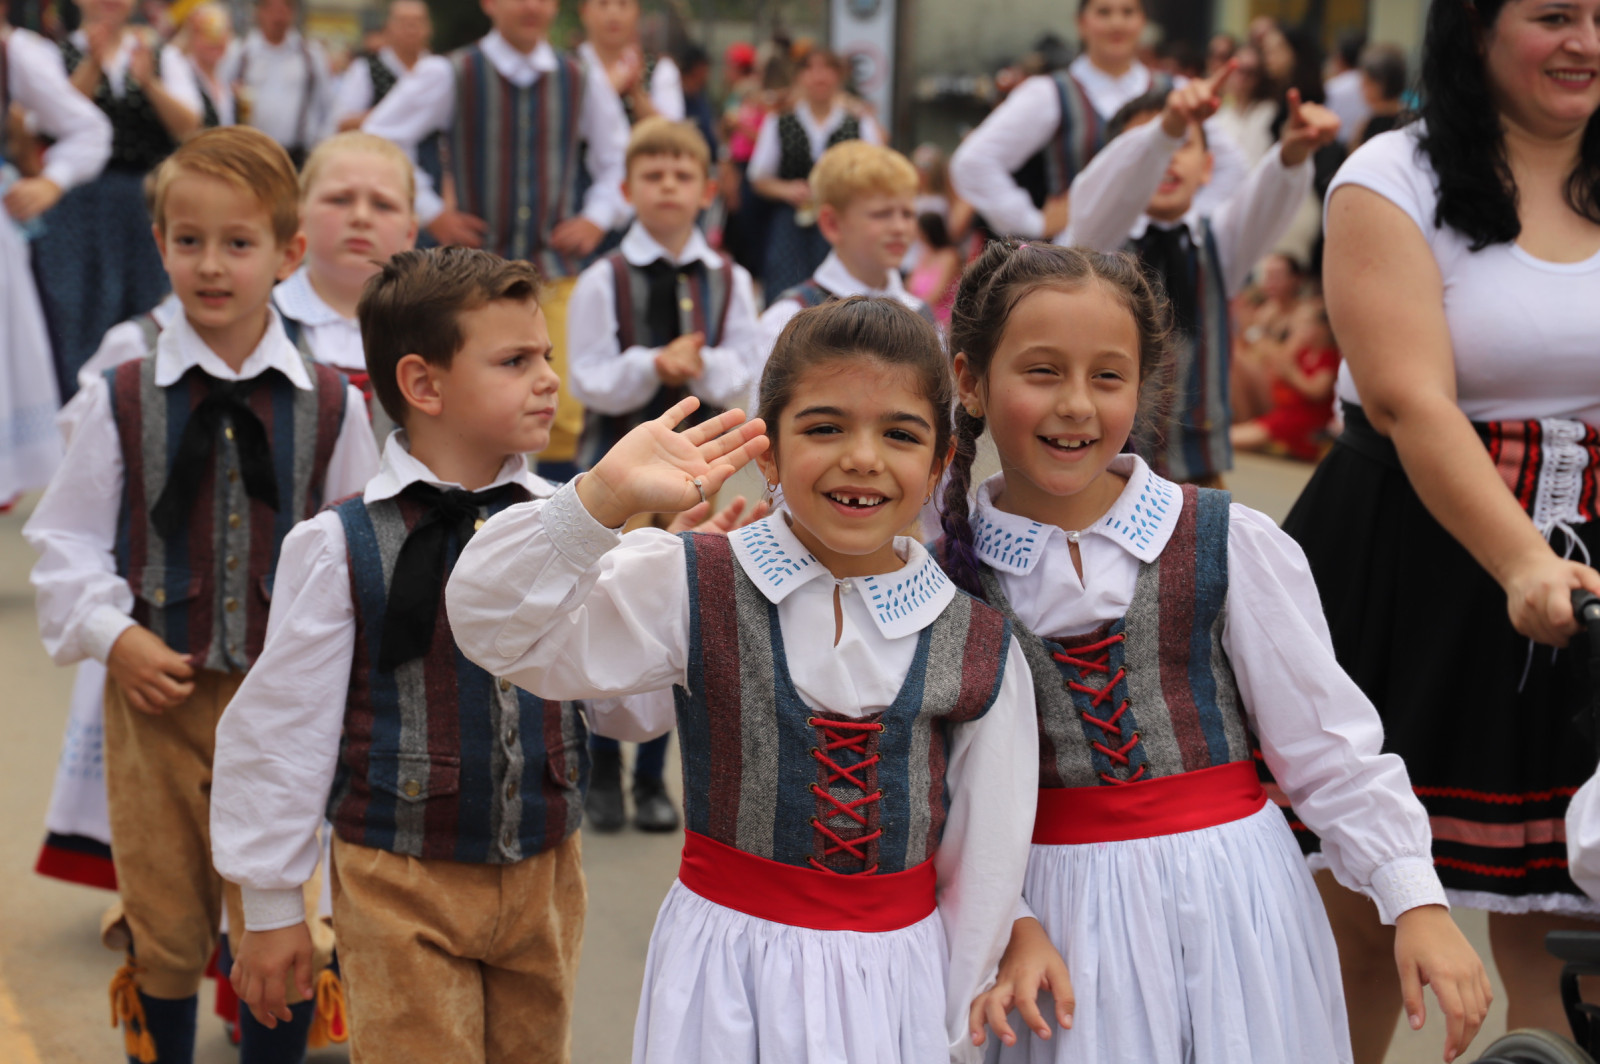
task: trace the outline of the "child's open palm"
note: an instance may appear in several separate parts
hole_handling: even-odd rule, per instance
[[[577,484],[578,497],[592,516],[608,527],[617,528],[638,513],[676,513],[689,509],[716,492],[735,471],[769,447],[761,419],[746,420],[743,411],[731,410],[682,432],[675,431],[681,422],[699,406],[699,399],[691,395],[673,406],[660,417],[643,423],[624,436]]]

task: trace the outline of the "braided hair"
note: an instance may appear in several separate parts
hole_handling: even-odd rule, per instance
[[[1134,320],[1139,336],[1140,409],[1134,432],[1144,434],[1159,424],[1171,390],[1171,311],[1165,297],[1149,281],[1134,259],[1125,253],[1107,254],[1046,244],[999,241],[991,243],[963,274],[953,306],[949,346],[950,354],[964,354],[967,370],[986,390],[988,373],[1011,313],[1020,300],[1038,288],[1078,289],[1090,284],[1100,284],[1125,307]],[[954,456],[947,476],[941,508],[942,540],[940,561],[953,582],[970,593],[983,598],[979,577],[981,566],[970,521],[971,470],[986,420],[970,413],[958,402],[954,412]]]

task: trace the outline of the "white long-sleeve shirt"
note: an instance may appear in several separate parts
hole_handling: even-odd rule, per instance
[[[343,317],[318,295],[310,282],[308,267],[302,266],[290,278],[274,287],[272,299],[277,309],[298,324],[313,358],[318,362],[346,371],[365,373],[367,368],[358,319]]]
[[[688,682],[691,604],[682,539],[650,528],[620,537],[590,516],[570,484],[548,500],[510,508],[489,521],[463,552],[447,588],[447,607],[460,649],[486,669],[553,698],[594,698],[651,691]],[[947,774],[951,805],[936,863],[939,904],[949,943],[947,1023],[953,1059],[972,1057],[966,1012],[973,997],[989,985],[1009,935],[1027,858],[1036,801],[1038,745],[1031,680],[1019,643],[1012,639],[997,700],[983,719],[954,728]],[[776,608],[788,667],[800,697],[813,708],[858,718],[892,705],[910,670],[919,632],[937,617],[957,592],[924,549],[909,538],[895,541],[906,567],[890,575],[837,580],[799,542],[781,514],[729,535],[735,558]],[[875,610],[870,603],[915,575],[932,593],[901,611]],[[761,574],[754,551],[788,553],[795,561],[784,578]],[[662,699],[640,699],[616,707],[620,713],[668,712]],[[834,588],[839,587],[842,619],[835,642]],[[639,722],[645,730],[665,731],[669,718]]]
[[[42,175],[65,191],[95,178],[110,157],[112,132],[108,117],[70,83],[58,48],[54,44],[24,29],[11,29],[3,42],[7,52],[7,87],[11,100],[29,114],[35,127],[56,140],[45,153]]]
[[[1022,82],[965,139],[950,160],[950,176],[953,187],[990,225],[1008,233],[1034,238],[1055,236],[1044,232],[1044,215],[1012,175],[1058,136],[1062,118],[1058,90],[1052,75],[1037,75]],[[1109,121],[1121,107],[1149,91],[1152,81],[1151,71],[1137,63],[1119,78],[1099,70],[1082,55],[1069,68],[1102,120]],[[1211,119],[1205,127],[1214,162],[1212,180],[1196,202],[1204,213],[1229,198],[1249,169],[1247,160],[1224,128]],[[1070,217],[1079,218],[1087,209],[1077,201],[1074,189]]]
[[[657,59],[647,90],[652,104],[659,115],[672,121],[681,121],[685,118],[686,108],[681,82],[681,72],[671,56],[662,55]],[[587,65],[604,70],[604,65],[591,42],[583,41],[575,51]]]
[[[579,116],[580,138],[585,144],[584,164],[592,180],[579,213],[605,231],[629,217],[631,211],[621,197],[620,186],[625,174],[624,162],[629,129],[621,103],[602,70],[591,66],[584,71],[588,79]],[[362,129],[395,142],[415,160],[417,144],[433,133],[452,129],[457,113],[455,78],[449,57],[430,56],[420,60],[412,72],[395,87],[363,122]],[[519,52],[494,30],[479,42],[483,52],[499,74],[521,89],[533,85],[539,78],[558,69],[558,56],[548,42],[542,42],[530,53]],[[427,174],[419,169],[416,208],[421,223],[428,226],[445,207]]]
[[[1139,237],[1152,222],[1143,212],[1162,181],[1170,158],[1186,139],[1169,137],[1158,121],[1150,121],[1113,139],[1075,179],[1072,186],[1073,208],[1068,226],[1055,242],[1107,252],[1122,249],[1130,237]],[[1309,192],[1313,174],[1309,159],[1294,167],[1285,167],[1279,150],[1273,150],[1254,167],[1238,189],[1209,216],[1229,298],[1238,293],[1254,265],[1282,237]],[[1183,221],[1196,233],[1204,211],[1197,201]]]
[[[364,114],[374,106],[375,92],[369,63],[364,57],[355,59],[338,79],[333,93],[325,135],[332,136],[339,132],[339,124],[347,119]],[[377,54],[377,59],[400,81],[410,72],[390,47],[382,47]],[[430,54],[424,52],[418,61]]]
[[[774,112],[765,117],[759,130],[748,166],[748,175],[752,181],[777,176],[781,159],[781,148],[778,132],[778,124],[783,112]],[[808,105],[803,103],[795,107],[793,111],[808,139],[813,163],[820,159],[827,147],[828,140],[850,114],[843,101],[838,101],[821,121],[817,120]],[[864,115],[859,118],[861,139],[874,144],[882,144],[884,140],[881,128],[873,118]]]
[[[225,880],[241,885],[247,930],[262,931],[291,926],[305,919],[301,887],[312,875],[322,854],[317,837],[335,775],[357,637],[344,527],[337,513],[325,511],[293,528],[282,544],[264,649],[218,723],[213,772],[211,811],[213,863]],[[403,432],[390,435],[379,472],[367,483],[362,496],[368,504],[394,497],[412,483],[421,482],[446,490],[463,487],[439,477],[408,451]],[[537,498],[549,496],[555,488],[529,472],[523,456],[510,456],[490,486],[519,483]]]
[[[1565,817],[1566,843],[1570,874],[1577,885],[1592,898],[1600,901],[1600,774],[1585,783],[1571,800]]]
[[[661,349],[636,344],[624,350],[619,345],[613,267],[603,259],[589,266],[580,276],[571,294],[567,316],[571,394],[588,408],[604,415],[623,415],[643,408],[662,385],[654,364]],[[759,338],[752,283],[748,272],[734,264],[724,331],[717,346],[702,346],[704,374],[689,381],[689,389],[709,405],[735,408],[747,400],[751,383],[750,372]],[[670,255],[637,220],[626,233],[619,249],[628,262],[641,267],[663,258],[680,265],[699,260],[710,271],[721,270],[723,261],[695,228],[678,256]]]
[[[223,81],[249,90],[249,124],[270,136],[285,148],[312,149],[325,131],[334,87],[325,51],[316,41],[306,41],[297,30],[290,29],[283,41],[275,45],[254,29],[240,42],[234,43],[218,68]]]
[[[1384,729],[1374,707],[1336,660],[1315,584],[1301,549],[1265,516],[1236,503],[1230,509],[1227,554],[1228,591],[1222,645],[1232,667],[1249,724],[1276,779],[1300,818],[1323,839],[1323,852],[1339,882],[1373,897],[1386,924],[1411,907],[1447,903],[1432,863],[1430,822],[1411,789],[1403,761],[1397,755],[1380,753]],[[1181,489],[1157,475],[1136,455],[1115,458],[1110,469],[1128,480],[1118,500],[1102,518],[1078,534],[1083,579],[1073,566],[1066,531],[1000,510],[992,501],[1005,483],[1001,474],[979,486],[973,518],[980,556],[994,569],[1018,619],[1033,632],[1050,637],[1078,635],[1125,616],[1132,603],[1141,565],[1158,559],[1181,514]],[[1149,494],[1165,498],[1166,510],[1140,504]]]
[[[840,299],[859,295],[893,299],[920,313],[925,310],[927,304],[906,289],[898,270],[888,270],[884,288],[874,288],[857,278],[835,253],[831,251],[812,276],[813,281]],[[801,304],[793,299],[778,299],[779,293],[768,293],[773,302],[762,312],[759,321],[760,336],[751,371],[751,381],[758,383],[777,338],[790,320],[802,310]]]
[[[45,648],[58,665],[69,665],[89,657],[104,663],[116,639],[132,624],[133,595],[125,578],[117,572],[114,550],[125,476],[122,455],[107,382],[100,376],[86,382],[62,414],[63,424],[73,426],[65,459],[24,529],[24,536],[39,556],[30,577],[36,593],[38,622]],[[272,368],[282,372],[297,388],[310,389],[313,383],[304,360],[287,338],[275,311],[264,336],[236,373],[210,349],[181,314],[162,331],[156,347],[156,384],[169,386],[195,365],[219,380],[248,380]],[[378,468],[378,458],[361,392],[348,388],[344,420],[331,455],[324,486],[324,498],[331,500],[359,490]]]

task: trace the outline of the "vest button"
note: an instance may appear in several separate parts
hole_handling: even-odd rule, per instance
[[[228,555],[225,562],[227,570],[233,571],[237,569],[239,562],[237,555]]]
[[[513,849],[515,844],[516,838],[514,831],[508,828],[503,832],[502,841],[504,848],[509,851]]]
[[[156,606],[163,606],[166,600],[166,594],[164,590],[158,588],[153,593],[152,598]]]
[[[224,607],[227,612],[231,613],[236,612],[239,606],[238,600],[233,597],[229,597],[224,600]]]
[[[474,522],[474,531],[480,530],[486,522],[484,518],[477,518]]]
[[[694,307],[693,299],[688,298],[684,298],[679,301],[679,306],[681,310],[686,312],[693,311]]]
[[[505,790],[505,796],[507,801],[514,801],[517,795],[517,787],[515,779],[507,782]]]
[[[579,780],[580,774],[579,768],[575,765],[568,770],[568,779],[570,783],[576,784]]]
[[[224,426],[224,432],[225,438],[231,441],[236,437],[232,425]]]
[[[241,515],[237,513],[229,513],[227,521],[228,527],[235,530],[239,529],[243,523]]]
[[[506,678],[503,677],[498,679],[498,685],[501,692],[509,692],[513,684]]]
[[[240,475],[237,469],[230,468],[227,472],[227,479],[229,483],[237,483]]]
[[[507,746],[515,746],[518,738],[518,733],[515,727],[507,728],[505,741]]]
[[[421,786],[418,780],[412,779],[405,782],[403,789],[406,796],[410,798],[415,798],[419,796],[421,792]]]
[[[524,205],[519,208],[517,212],[517,216],[519,220],[525,222],[531,219],[532,215],[531,207]]]

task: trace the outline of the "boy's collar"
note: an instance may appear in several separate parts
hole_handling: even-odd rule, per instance
[[[680,266],[697,259],[710,266],[721,266],[721,260],[705,240],[697,227],[693,227],[680,253],[676,256],[671,255],[661,243],[653,237],[640,221],[635,219],[622,240],[619,250],[630,264],[641,267],[646,266],[658,259],[665,258]]]
[[[255,348],[235,372],[195,331],[184,314],[177,315],[161,333],[156,349],[155,383],[162,388],[176,383],[190,368],[197,366],[209,375],[220,380],[243,380],[255,378],[269,369],[280,370],[297,389],[311,390],[312,382],[304,357],[288,339],[277,311],[268,304],[268,327]]]
[[[385,443],[379,472],[368,482],[363,494],[364,501],[369,504],[396,496],[412,483],[423,482],[445,490],[460,489],[462,485],[441,480],[423,463],[410,453],[408,440],[403,429],[395,429]],[[483,486],[482,490],[508,483],[516,483],[527,489],[534,498],[546,498],[555,493],[555,487],[529,471],[525,455],[508,455],[491,484]]]
[[[302,265],[286,280],[274,287],[273,302],[285,314],[304,325],[315,326],[348,321],[317,294],[309,279],[308,266]]]
[[[510,43],[497,29],[493,29],[482,39],[481,46],[492,62],[505,74],[510,70],[525,66],[540,72],[550,72],[556,70],[558,65],[555,53],[547,38],[541,38],[530,52],[523,52]]]
[[[905,292],[904,285],[896,269],[886,269],[886,285],[881,288],[873,288],[857,277],[845,264],[835,251],[831,251],[814,275],[817,283],[835,295],[842,298],[857,295],[878,296],[903,299]]]

